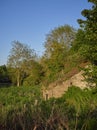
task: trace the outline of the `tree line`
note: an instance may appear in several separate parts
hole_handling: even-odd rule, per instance
[[[89,0],[87,1],[92,3],[92,5],[91,9],[84,9],[81,13],[85,18],[85,20],[79,19],[77,20],[80,26],[80,28],[79,29],[75,29],[75,28],[69,25],[63,25],[55,28],[49,32],[46,36],[44,45],[45,49],[44,54],[40,57],[38,57],[38,56],[34,50],[30,48],[27,44],[24,44],[18,41],[14,41],[8,57],[8,61],[6,66],[0,66],[0,68],[1,74],[0,72],[1,79],[4,79],[4,74],[5,72],[5,77],[8,77],[9,81],[14,85],[20,86],[24,85],[26,86],[37,85],[41,84],[47,85],[52,82],[65,76],[66,73],[70,71],[73,67],[79,66],[81,62],[89,62],[89,64],[88,68],[84,69],[85,73],[85,77],[87,81],[87,82],[91,82],[97,84],[97,55],[97,15],[96,17],[97,9],[97,2],[93,0]]]

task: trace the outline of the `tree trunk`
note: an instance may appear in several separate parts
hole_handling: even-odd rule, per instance
[[[20,70],[18,68],[17,73],[17,85],[19,88],[20,84]]]

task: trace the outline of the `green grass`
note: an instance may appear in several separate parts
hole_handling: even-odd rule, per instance
[[[1,126],[0,130],[2,129],[3,130],[3,126],[4,126],[4,130],[6,129],[15,130],[14,125],[21,127],[20,130],[22,130],[24,126],[25,126],[25,130],[28,127],[24,125],[27,124],[28,126],[27,120],[31,119],[30,118],[30,115],[33,115],[31,114],[34,110],[35,112],[35,101],[36,99],[39,103],[42,100],[41,89],[39,86],[34,86],[36,87],[8,87],[0,88],[0,128]],[[25,123],[24,123],[21,121],[22,119]],[[16,128],[16,130],[17,130],[20,128]],[[7,128],[8,127],[10,128]]]
[[[75,126],[77,130],[83,130],[87,127],[87,130],[93,130],[96,128],[97,120],[97,95],[96,91],[92,90],[82,90],[79,88],[72,86],[74,87],[69,88],[69,89],[62,97],[57,99],[53,98],[49,100],[45,101],[42,98],[41,91],[41,87],[36,86],[34,87],[18,87],[0,88],[0,130],[32,130],[36,128],[37,126],[37,130],[53,130],[66,129],[67,125],[70,129],[75,130]],[[35,100],[39,101],[37,102],[39,103],[35,104]]]
[[[35,87],[14,87],[4,88],[0,88],[0,105],[6,106],[11,105],[17,105],[24,104],[28,102],[32,102],[32,104],[34,100],[40,98],[41,94],[40,92],[40,88],[37,86]]]

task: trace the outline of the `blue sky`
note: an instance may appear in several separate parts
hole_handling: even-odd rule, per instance
[[[23,43],[27,44],[33,49],[40,55],[42,55],[44,50],[44,44],[46,36],[52,29],[61,25],[69,24],[69,25],[75,27],[73,28],[78,28],[79,26],[77,22],[77,19],[82,18],[81,11],[84,9],[88,9],[92,6],[87,2],[89,0],[0,0],[0,65],[5,64],[7,63],[7,59],[10,51],[11,49],[11,45],[12,41],[17,40]]]

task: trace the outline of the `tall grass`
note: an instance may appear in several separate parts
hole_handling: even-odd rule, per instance
[[[1,88],[0,91],[0,130],[86,130],[93,130],[97,128],[97,101],[97,93],[94,94],[94,92],[90,90],[82,90],[79,88],[72,86],[74,87],[69,88],[69,89],[62,97],[57,99],[53,98],[50,99],[46,101],[42,98],[41,89],[40,91],[41,88],[37,86],[38,87],[19,87]]]

